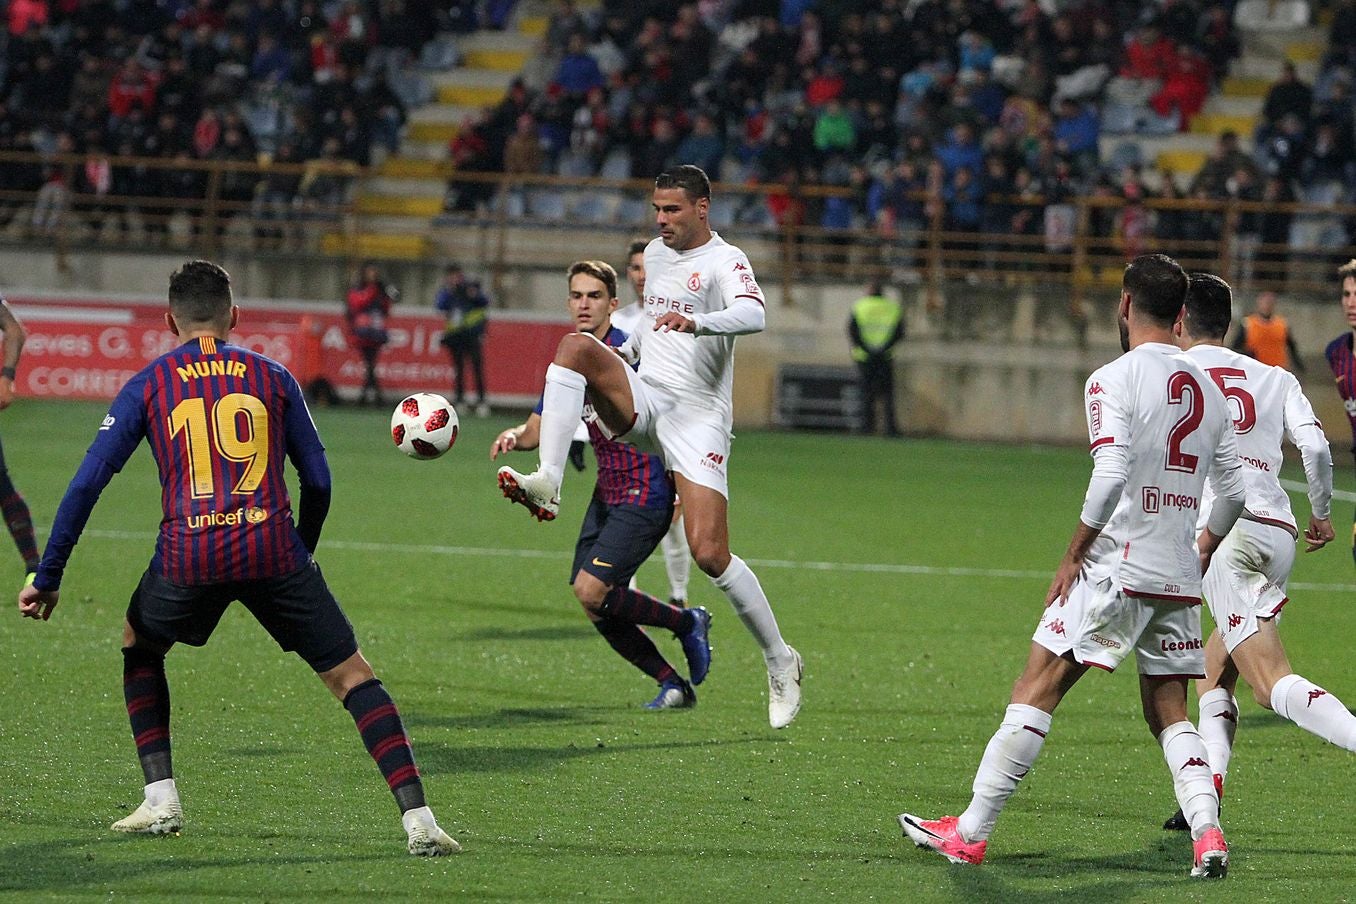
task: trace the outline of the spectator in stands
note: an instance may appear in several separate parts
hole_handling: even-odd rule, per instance
[[[606,82],[597,62],[588,52],[586,35],[582,33],[575,33],[570,36],[566,52],[555,73],[554,83],[560,86],[573,101],[580,101],[592,89],[603,86]]]
[[[1197,188],[1204,188],[1207,196],[1213,198],[1224,198],[1227,192],[1226,183],[1239,169],[1256,169],[1251,157],[1240,149],[1237,134],[1232,130],[1224,130],[1217,139],[1215,146],[1194,178],[1191,188],[1194,193]]]
[[[1296,67],[1291,61],[1284,61],[1281,76],[1269,89],[1262,108],[1263,127],[1272,132],[1277,130],[1282,119],[1289,113],[1298,117],[1302,126],[1307,124],[1311,114],[1313,102],[1313,91],[1311,87],[1299,79]]]
[[[1072,158],[1077,172],[1086,175],[1095,171],[1099,158],[1100,121],[1095,107],[1090,104],[1081,104],[1072,98],[1066,97],[1059,102],[1059,111],[1053,123],[1053,134],[1057,151]]]
[[[1150,105],[1154,112],[1164,120],[1175,119],[1181,131],[1187,131],[1193,118],[1200,112],[1210,91],[1210,76],[1209,65],[1201,55],[1191,48],[1182,46],[1176,49],[1173,64],[1163,78],[1161,88],[1150,98]]]
[[[1307,153],[1307,139],[1303,121],[1297,113],[1286,113],[1281,118],[1276,128],[1262,146],[1261,152],[1264,166],[1267,173],[1290,182],[1298,178],[1301,166]]]
[[[963,167],[968,169],[972,175],[983,170],[983,150],[976,140],[973,127],[963,122],[957,124],[951,131],[947,138],[936,150],[936,157],[942,164],[948,177]]]
[[[714,180],[719,179],[725,152],[725,146],[713,115],[703,111],[695,116],[691,131],[680,141],[673,154],[674,159],[699,166],[704,171]]]
[[[1230,18],[1227,6],[1219,1],[1209,5],[1201,15],[1196,32],[1196,45],[1210,65],[1214,80],[1219,81],[1226,76],[1233,59],[1237,57],[1240,51],[1240,43]]]
[[[826,102],[816,117],[813,130],[813,142],[816,149],[822,156],[836,152],[851,152],[856,144],[856,129],[852,117],[836,97]]]
[[[1262,214],[1259,228],[1261,243],[1257,257],[1257,268],[1259,279],[1271,281],[1285,279],[1285,269],[1289,254],[1290,231],[1294,213],[1286,207],[1296,201],[1289,179],[1272,174],[1267,177],[1263,185],[1261,201],[1266,205]]]

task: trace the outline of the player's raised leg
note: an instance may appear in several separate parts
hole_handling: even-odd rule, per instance
[[[590,334],[572,333],[561,340],[554,362],[547,369],[540,428],[539,468],[530,474],[523,474],[507,466],[498,471],[499,483],[506,497],[527,507],[538,520],[553,520],[559,508],[559,492],[572,438],[580,421],[586,399],[593,405],[603,423],[615,434],[625,433],[635,421],[636,415],[626,364],[616,353]]]
[[[401,811],[409,853],[418,856],[436,856],[458,853],[461,846],[439,826],[426,802],[422,783],[410,743],[396,705],[361,653],[357,651],[333,668],[318,673],[320,677],[353,718],[365,746],[385,778]]]
[[[130,626],[124,625],[124,696],[132,733],[145,781],[144,800],[133,812],[110,827],[115,831],[140,834],[177,834],[182,828],[182,809],[173,776],[170,734],[170,694],[165,672],[165,651],[138,639]]]
[[[1025,669],[1017,682],[1002,721],[986,747],[972,785],[972,801],[960,816],[931,820],[905,813],[897,818],[906,836],[918,846],[938,852],[955,863],[979,864],[983,860],[988,838],[1008,800],[1035,763],[1051,726],[1052,713],[1069,689],[1086,673],[1087,667],[1033,642]]]
[[[675,472],[675,480],[684,508],[684,520],[692,555],[698,566],[728,598],[740,619],[759,644],[768,670],[769,690],[769,721],[773,728],[783,728],[794,720],[800,708],[803,665],[800,655],[784,641],[769,602],[757,577],[744,561],[730,552],[728,534],[728,505],[725,496],[716,490],[696,483],[684,475]]]

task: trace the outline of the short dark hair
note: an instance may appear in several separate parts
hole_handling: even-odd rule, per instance
[[[1218,275],[1202,272],[1191,272],[1189,276],[1185,321],[1186,328],[1192,336],[1203,339],[1223,339],[1230,325],[1232,313],[1232,291],[1228,283]]]
[[[636,254],[641,253],[643,254],[648,245],[648,240],[633,240],[629,245],[627,255],[628,259]]]
[[[1175,321],[1185,302],[1188,288],[1188,279],[1184,270],[1174,259],[1162,254],[1145,254],[1135,258],[1127,265],[1122,282],[1123,289],[1129,294],[1133,305],[1143,315],[1159,326],[1170,327]]]
[[[168,291],[169,310],[180,324],[207,324],[222,325],[228,322],[233,301],[229,274],[220,266],[208,260],[189,260],[171,275]]]
[[[576,275],[581,273],[597,279],[605,284],[609,299],[617,297],[617,285],[618,279],[616,271],[610,264],[597,260],[584,260],[573,263],[568,269],[568,277],[572,279]]]
[[[710,180],[706,173],[699,167],[689,164],[682,164],[670,168],[660,173],[655,180],[655,189],[682,189],[692,201],[704,198],[709,200],[711,196]]]
[[[1356,277],[1356,258],[1353,258],[1338,268],[1336,272],[1339,285],[1348,278]]]

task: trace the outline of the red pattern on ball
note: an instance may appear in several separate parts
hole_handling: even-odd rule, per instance
[[[447,425],[450,420],[450,415],[446,408],[440,408],[431,414],[424,424],[425,431],[430,433]]]
[[[435,457],[440,454],[439,450],[431,443],[425,440],[418,438],[411,439],[411,445],[418,454],[424,457]]]
[[[419,404],[418,400],[414,397],[408,397],[402,402],[401,409],[403,414],[408,417],[418,417],[420,413]]]
[[[392,428],[392,432],[393,440],[398,447],[404,440],[406,431],[404,425],[397,425]]]

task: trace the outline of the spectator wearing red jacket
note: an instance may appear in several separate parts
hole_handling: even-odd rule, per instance
[[[1138,33],[1125,45],[1125,57],[1119,74],[1125,77],[1137,79],[1165,79],[1175,67],[1176,59],[1175,45],[1170,39],[1164,36],[1156,24],[1150,23],[1141,27]]]
[[[145,113],[149,114],[154,109],[156,94],[154,78],[142,68],[135,59],[128,59],[114,76],[109,86],[108,99],[108,107],[110,115],[117,120],[123,120],[134,107],[138,107]]]
[[[365,381],[361,394],[361,401],[381,405],[380,389],[376,373],[376,364],[380,352],[389,339],[386,322],[398,291],[382,282],[378,266],[370,262],[363,265],[359,277],[347,294],[345,314],[349,342],[362,356],[366,372]]]

